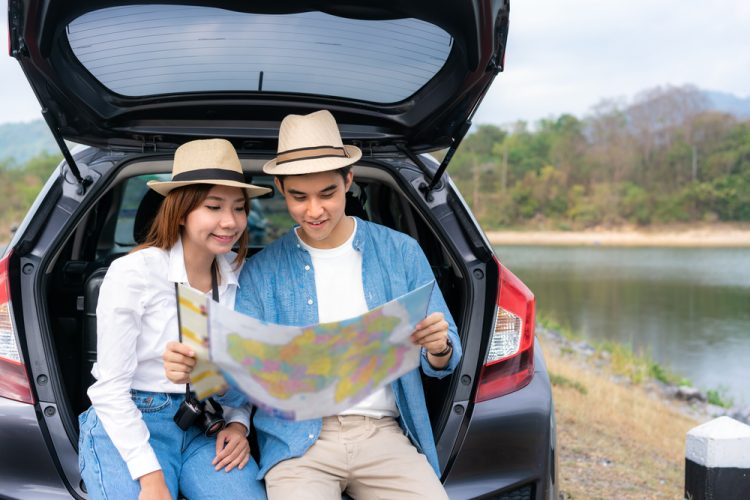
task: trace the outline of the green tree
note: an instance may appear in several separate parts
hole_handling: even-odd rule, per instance
[[[10,235],[9,229],[20,222],[50,175],[61,159],[61,155],[53,155],[45,152],[32,158],[25,164],[19,167],[8,161],[0,162],[0,227],[0,242],[8,239]]]

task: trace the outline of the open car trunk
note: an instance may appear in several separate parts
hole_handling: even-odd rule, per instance
[[[169,170],[171,162],[163,159],[137,160],[113,169],[112,180],[96,199],[91,195],[75,228],[55,252],[42,295],[48,312],[46,329],[57,358],[63,392],[57,400],[70,441],[76,444],[78,436],[77,415],[91,405],[85,392],[93,381],[90,371],[96,356],[97,325],[95,312],[99,289],[109,264],[135,247],[158,207],[159,197],[146,187],[146,181],[160,176]],[[434,273],[461,333],[462,317],[466,308],[462,262],[451,257],[451,250],[442,246],[430,222],[409,202],[398,179],[384,165],[364,164],[354,167],[355,181],[347,201],[346,213],[405,232],[418,240],[433,268]],[[275,190],[273,196],[252,200],[248,226],[251,245],[250,256],[293,226],[283,199]],[[433,430],[438,442],[454,400],[455,376],[439,380],[424,377],[425,392]],[[262,175],[253,176],[253,183],[271,186],[272,178]],[[250,171],[260,172],[260,161],[243,160]]]

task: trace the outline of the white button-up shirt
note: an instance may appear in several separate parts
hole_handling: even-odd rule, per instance
[[[162,357],[168,341],[178,340],[177,310],[174,283],[189,283],[185,267],[182,244],[180,240],[168,251],[157,248],[147,248],[116,259],[109,268],[100,289],[97,308],[97,361],[91,369],[96,381],[88,390],[88,395],[104,428],[127,465],[133,479],[161,468],[154,452],[149,443],[149,431],[131,398],[130,389],[157,392],[184,393],[186,386],[172,383],[166,378]],[[233,268],[234,253],[216,256],[220,275],[219,296],[221,304],[233,308],[238,284],[238,271]],[[234,409],[226,408],[225,417],[227,422],[239,421],[249,428],[249,412],[247,408]]]

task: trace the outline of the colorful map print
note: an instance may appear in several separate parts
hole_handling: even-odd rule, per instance
[[[386,316],[379,310],[362,321],[346,321],[327,325],[323,324],[306,328],[288,343],[280,346],[245,339],[235,333],[228,336],[228,352],[233,359],[242,365],[250,376],[255,378],[272,397],[285,400],[296,394],[318,392],[329,386],[335,386],[334,401],[338,403],[360,394],[368,395],[402,364],[405,353],[411,350],[406,346],[392,346],[387,339],[402,319],[392,316]]]
[[[191,375],[193,388],[201,399],[230,387],[238,390],[262,410],[286,419],[302,420],[337,414],[351,407],[380,388],[419,366],[421,349],[411,343],[410,336],[417,322],[425,318],[434,283],[431,282],[357,317],[337,322],[305,326],[280,325],[261,321],[228,308],[210,300],[204,295],[181,285],[179,303],[183,340],[194,347],[200,368]]]

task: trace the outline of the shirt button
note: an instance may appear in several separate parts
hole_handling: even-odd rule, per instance
[[[310,269],[310,266],[309,265],[305,265],[304,269],[307,271],[311,270]]]
[[[313,438],[314,440],[314,436],[313,434],[309,434],[308,437],[308,439],[312,440]]]
[[[311,299],[310,299],[306,302],[310,305],[314,304],[313,303],[313,300]]]

